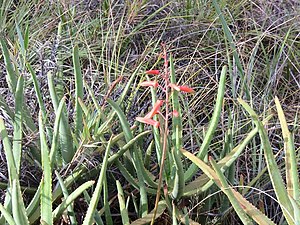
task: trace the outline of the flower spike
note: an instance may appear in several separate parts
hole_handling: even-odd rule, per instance
[[[160,71],[158,70],[149,70],[145,72],[146,74],[151,75],[159,75],[160,73]]]
[[[145,81],[139,84],[141,85],[139,86],[150,87],[148,86],[153,87],[157,88],[159,84],[158,83],[157,81]]]
[[[142,117],[136,117],[136,120],[142,123],[148,124],[151,125],[155,127],[159,127],[160,123],[159,122],[154,120],[150,118]]]

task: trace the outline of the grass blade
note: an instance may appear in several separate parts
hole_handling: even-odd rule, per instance
[[[73,60],[75,79],[75,132],[78,136],[79,134],[79,133],[82,129],[82,110],[79,101],[79,99],[83,100],[83,80],[80,66],[79,53],[78,46],[76,45],[73,49]]]
[[[295,220],[295,225],[300,225],[300,206],[297,201],[294,201],[296,200],[292,198],[294,197],[289,196],[290,198],[290,200],[294,209],[294,213],[293,216]]]
[[[241,62],[238,54],[237,49],[234,43],[233,35],[230,30],[222,12],[216,0],[214,0],[212,1],[219,18],[220,18],[221,23],[224,31],[224,33],[228,41],[233,53],[233,56],[242,80],[242,86],[245,90],[248,99],[250,97],[249,92],[247,85],[243,85],[245,84],[244,75],[244,71],[243,66]]]

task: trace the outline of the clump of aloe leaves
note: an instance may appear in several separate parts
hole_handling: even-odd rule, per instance
[[[178,203],[184,199],[193,196],[203,194],[215,184],[223,191],[236,213],[244,224],[274,224],[267,216],[249,202],[244,196],[228,183],[224,174],[234,163],[250,141],[259,133],[263,148],[267,166],[276,195],[288,224],[298,224],[299,200],[299,184],[293,139],[288,129],[282,108],[277,97],[275,101],[283,133],[286,165],[286,189],[276,163],[264,125],[270,118],[260,121],[258,116],[245,101],[239,99],[240,103],[250,116],[256,126],[244,139],[227,154],[217,161],[211,156],[207,158],[210,145],[220,118],[222,108],[226,103],[224,99],[227,66],[222,68],[215,108],[208,127],[200,147],[196,154],[191,153],[183,148],[183,121],[182,116],[185,112],[180,101],[182,95],[194,94],[195,90],[185,85],[181,85],[176,82],[176,73],[172,55],[167,53],[166,45],[162,44],[163,51],[161,59],[163,63],[162,69],[153,69],[145,72],[148,80],[140,83],[141,88],[150,87],[153,106],[149,112],[136,118],[137,123],[131,128],[118,102],[106,98],[111,108],[110,114],[102,120],[106,121],[98,129],[98,134],[103,144],[104,155],[95,187],[90,197],[87,191],[96,181],[91,180],[84,183],[70,194],[67,189],[82,174],[86,172],[84,167],[80,167],[64,180],[55,169],[71,160],[75,153],[69,152],[70,156],[67,160],[62,153],[57,154],[64,149],[64,143],[65,132],[80,133],[83,128],[79,124],[83,118],[84,104],[80,98],[83,92],[77,45],[73,49],[74,72],[77,83],[78,107],[75,116],[76,129],[72,131],[63,125],[67,123],[63,118],[64,104],[65,98],[58,100],[49,74],[49,86],[53,99],[56,117],[54,127],[54,132],[45,129],[45,113],[40,109],[39,118],[39,139],[36,147],[41,153],[41,166],[43,173],[42,179],[30,204],[26,208],[23,200],[19,178],[22,143],[18,141],[10,141],[3,119],[0,119],[0,128],[9,170],[9,181],[5,204],[0,206],[2,224],[33,224],[40,218],[41,224],[52,224],[67,210],[73,225],[77,223],[74,214],[73,203],[83,192],[89,204],[82,224],[104,224],[101,216],[103,212],[109,213],[109,204],[107,200],[107,166],[115,165],[129,184],[140,192],[137,210],[139,219],[134,221],[130,218],[122,184],[117,179],[116,184],[118,195],[118,200],[123,224],[153,224],[164,212],[168,211],[172,218],[173,224],[199,224],[190,218],[187,205],[183,207]],[[1,44],[8,70],[8,80],[15,91],[16,105],[14,115],[14,125],[13,140],[22,140],[22,129],[26,112],[23,107],[23,96],[24,78],[17,70],[13,70],[6,43],[2,40]],[[109,141],[103,140],[105,127],[117,116],[122,130],[118,135],[110,133]],[[140,142],[152,133],[153,140],[145,152]],[[155,159],[159,169],[157,173],[150,171],[150,158]],[[102,212],[97,210],[97,206],[101,197],[102,192],[106,201]],[[52,177],[55,173],[60,187],[52,190]],[[53,204],[62,194],[65,199],[54,209]],[[35,81],[37,96],[40,100],[39,104],[43,110],[43,102],[39,97],[38,83]],[[24,64],[35,80],[35,73],[29,64]],[[193,163],[183,164],[183,157],[188,158]],[[113,146],[117,146],[119,150],[115,154],[111,151]],[[163,94],[163,98],[157,98],[159,89]],[[112,216],[108,214],[105,221],[112,221]],[[46,141],[51,137],[50,148]],[[58,143],[60,133],[64,135]],[[140,134],[134,131],[139,127]],[[127,84],[128,91],[132,81]],[[154,204],[149,203],[155,199]]]
[[[235,38],[226,22],[225,10],[214,0],[213,5],[224,31],[227,58],[220,65],[229,64],[218,71],[219,61],[216,62],[214,82],[218,85],[218,91],[213,112],[208,114],[208,120],[202,133],[194,128],[189,109],[190,99],[197,96],[201,87],[191,78],[183,78],[177,64],[178,58],[169,53],[179,51],[166,44],[159,47],[161,36],[154,43],[150,41],[145,48],[145,56],[152,49],[162,52],[150,71],[146,61],[138,60],[133,71],[119,64],[131,37],[140,33],[139,29],[169,7],[170,3],[156,10],[129,33],[123,29],[123,21],[130,23],[140,20],[140,11],[153,7],[144,1],[140,3],[125,1],[128,7],[118,20],[112,12],[118,3],[104,1],[100,20],[96,19],[81,27],[73,26],[78,19],[75,8],[65,11],[58,6],[59,22],[57,27],[58,47],[62,37],[66,38],[66,32],[72,37],[67,40],[70,52],[64,56],[60,47],[56,56],[57,64],[66,66],[74,84],[74,90],[66,94],[64,89],[57,85],[64,75],[62,71],[50,70],[45,74],[46,88],[41,86],[31,49],[30,24],[21,22],[30,11],[20,0],[20,15],[13,19],[11,15],[16,1],[3,1],[0,15],[1,19],[1,61],[5,67],[5,83],[14,100],[13,107],[0,95],[1,116],[0,121],[0,137],[8,169],[7,181],[0,183],[5,201],[0,204],[0,224],[55,224],[61,222],[68,224],[114,224],[117,216],[119,224],[162,224],[161,219],[173,224],[205,224],[209,215],[204,212],[220,212],[215,217],[219,219],[231,214],[245,224],[275,224],[269,216],[268,207],[257,202],[257,194],[268,196],[267,192],[258,189],[260,180],[268,180],[273,191],[272,199],[280,208],[280,224],[300,224],[298,159],[296,147],[281,105],[284,99],[275,97],[273,107],[262,114],[256,112],[251,98],[253,83],[247,76],[255,72],[256,56],[262,48],[267,69],[271,75],[275,72],[286,47],[294,46],[288,42],[293,29],[289,29],[281,41],[277,33],[274,37],[280,44],[278,49],[274,48],[274,59],[268,58],[269,49],[264,46],[264,34],[258,37],[246,72],[238,53],[240,46],[234,44]],[[266,167],[260,169],[256,177],[246,184],[245,178],[235,176],[236,166],[249,147],[260,146],[259,167],[265,163]],[[100,59],[96,59],[103,68],[107,93],[99,100],[95,92],[85,81],[82,62],[92,61],[100,55]],[[126,98],[137,93],[134,89],[150,94],[151,107],[133,118],[128,118]],[[42,172],[38,186],[22,186],[22,160],[30,154],[32,164]],[[81,28],[88,35],[90,31],[97,30],[99,26],[110,31],[101,31],[101,49],[95,50],[101,53],[93,55],[93,48],[82,44]],[[279,153],[275,152],[268,134],[271,117],[279,120],[281,131],[277,137],[283,146]],[[224,111],[230,111],[233,103],[236,110],[234,113],[243,114],[243,120],[234,119],[225,132],[219,129],[223,124]],[[37,101],[38,117],[32,116],[31,109],[26,102],[25,90],[31,87]],[[202,5],[192,7],[192,1],[185,1],[187,21],[193,19],[193,12],[202,9]],[[187,142],[187,129],[198,144],[192,150]],[[96,155],[100,159],[92,169],[88,167],[86,162]],[[115,90],[124,75],[126,82],[122,84],[122,93],[114,96]],[[77,206],[83,201],[85,205],[79,217]],[[2,36],[6,29],[11,32],[9,37]],[[34,137],[28,146],[25,140],[30,136]],[[243,138],[233,137],[245,131]],[[47,101],[44,97],[44,91],[50,94]],[[255,163],[246,168],[255,170]],[[186,79],[193,89],[182,81]],[[235,79],[236,68],[240,77]],[[157,19],[157,25],[165,21]],[[115,30],[114,22],[120,25]],[[251,128],[243,130],[238,126]],[[16,34],[15,41],[10,38]],[[104,57],[113,56],[109,60]],[[214,14],[211,21],[215,21]],[[138,85],[140,75],[142,79]]]

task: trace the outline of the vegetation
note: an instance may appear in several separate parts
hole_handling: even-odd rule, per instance
[[[94,1],[21,1],[3,0],[0,4],[0,77],[0,224],[18,225],[35,224],[196,224],[300,224],[299,152],[300,138],[298,115],[300,98],[299,2],[295,1],[226,1],[220,0],[202,1],[190,0],[158,1],[154,0]]]

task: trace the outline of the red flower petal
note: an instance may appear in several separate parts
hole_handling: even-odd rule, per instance
[[[145,72],[146,74],[151,75],[159,75],[160,73],[160,71],[158,70],[149,70]]]
[[[157,100],[152,109],[145,117],[146,118],[151,118],[156,114],[157,114],[160,108],[163,104],[164,101],[162,100]]]
[[[148,124],[153,126],[155,127],[159,127],[160,123],[159,122],[154,120],[150,118],[140,117],[136,117],[136,120],[142,123]]]
[[[156,88],[157,86],[158,88],[158,82],[156,81],[145,81],[139,84],[141,85],[139,86],[143,86],[147,87],[151,86]]]
[[[180,91],[184,92],[191,93],[195,92],[193,89],[187,86],[179,86]]]

